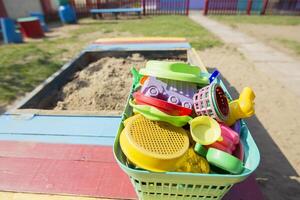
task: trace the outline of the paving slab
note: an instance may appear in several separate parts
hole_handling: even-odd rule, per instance
[[[265,73],[274,77],[279,81],[287,88],[293,91],[296,95],[300,96],[300,90],[298,86],[300,85],[300,62],[287,54],[277,50],[257,40],[257,39],[246,34],[238,31],[228,26],[213,20],[203,15],[199,12],[195,12],[191,11],[189,16],[192,20],[199,24],[210,31],[226,43],[234,45],[246,58],[253,62],[256,68]]]

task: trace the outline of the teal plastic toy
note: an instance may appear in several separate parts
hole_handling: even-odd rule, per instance
[[[194,148],[194,151],[199,155],[207,159],[208,163],[215,167],[212,168],[218,169],[218,168],[225,173],[238,174],[240,174],[244,169],[243,161],[242,160],[223,151],[219,150],[215,148],[211,148],[211,147],[207,150],[204,146],[200,144],[196,144]]]
[[[206,156],[207,160],[209,163],[233,174],[241,174],[244,169],[243,162],[239,159],[227,153],[217,149],[213,148],[209,148]]]
[[[194,148],[194,151],[199,155],[203,157],[206,157],[207,153],[207,148],[202,145],[198,143],[197,142]]]

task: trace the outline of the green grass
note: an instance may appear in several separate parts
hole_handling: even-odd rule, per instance
[[[300,17],[298,16],[254,16],[239,15],[235,16],[210,16],[210,18],[226,23],[231,25],[238,24],[261,24],[280,25],[300,25]]]
[[[206,30],[184,16],[159,16],[155,17],[147,17],[141,20],[127,20],[109,21],[85,19],[81,20],[79,28],[69,31],[67,35],[62,38],[47,38],[41,41],[37,41],[16,45],[0,45],[0,104],[9,104],[14,100],[35,88],[36,86],[61,67],[65,61],[62,54],[73,57],[74,51],[78,53],[89,43],[101,37],[116,37],[125,32],[132,36],[161,36],[186,37],[196,49],[203,49],[221,45],[223,44]]]
[[[300,55],[300,42],[293,40],[279,38],[278,37],[275,41],[281,44],[285,47],[293,51],[296,55]]]
[[[188,39],[191,43],[194,48],[199,49],[203,49],[221,45],[221,42],[213,36],[205,29],[201,27],[197,24],[185,16],[158,16],[156,17],[146,18],[142,20],[124,20],[114,21],[110,23],[98,21],[94,21],[93,23],[83,23],[83,27],[73,32],[79,34],[85,34],[99,30],[104,30],[104,32],[129,32],[134,35],[145,36],[154,36],[177,37],[184,37]]]
[[[30,91],[39,83],[55,71],[61,66],[62,62],[52,59],[53,53],[47,51],[47,49],[41,48],[38,45],[26,44],[24,45],[18,45],[1,46],[0,49],[1,58],[0,61],[0,102],[4,103],[13,101],[17,96],[22,95],[26,92]]]

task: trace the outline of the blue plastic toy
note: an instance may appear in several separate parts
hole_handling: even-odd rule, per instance
[[[220,74],[221,73],[217,70],[215,70],[211,75],[209,78],[210,83],[212,83]]]
[[[3,39],[5,44],[12,43],[22,43],[23,41],[23,39],[21,33],[18,31],[16,31],[15,23],[12,19],[8,18],[0,18],[1,23],[1,28],[3,36]]]
[[[72,24],[77,23],[77,19],[75,11],[71,5],[69,4],[65,5],[63,5],[59,6],[59,16],[62,22],[66,24]]]
[[[37,17],[39,20],[42,28],[44,32],[48,32],[49,30],[49,29],[46,23],[44,14],[39,12],[30,12],[30,16],[35,17]]]

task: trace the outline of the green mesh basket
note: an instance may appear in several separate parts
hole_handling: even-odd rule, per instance
[[[207,199],[211,200],[220,199],[228,192],[233,185],[244,180],[252,173],[253,173],[258,166],[260,161],[260,156],[259,151],[253,139],[247,126],[243,120],[241,123],[241,140],[244,145],[245,157],[244,161],[245,169],[240,175],[214,174],[187,173],[183,172],[163,172],[165,173],[150,172],[145,170],[130,168],[127,164],[127,160],[120,147],[119,142],[119,136],[124,127],[123,123],[121,123],[114,144],[114,152],[115,158],[120,166],[130,178],[132,183],[139,198],[144,200],[169,199]],[[127,105],[124,112],[122,121],[131,116],[132,116],[132,110],[127,101]],[[222,81],[218,79],[217,82],[221,85],[229,99],[232,100]]]

